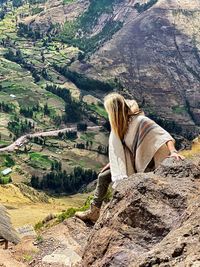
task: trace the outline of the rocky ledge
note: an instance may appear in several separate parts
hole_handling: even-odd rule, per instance
[[[105,208],[102,212],[101,216],[91,232],[84,251],[82,261],[80,266],[93,266],[97,267],[118,266],[146,267],[155,266],[169,267],[174,266],[200,266],[200,179],[200,167],[189,161],[176,162],[171,159],[167,159],[163,163],[154,173],[136,174],[120,183],[116,189],[112,200]]]

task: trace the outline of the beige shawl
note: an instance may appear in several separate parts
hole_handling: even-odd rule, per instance
[[[136,172],[144,172],[153,158],[156,167],[169,155],[169,151],[165,143],[170,140],[174,141],[171,135],[161,127],[153,121],[144,115],[142,114],[130,117],[128,129],[124,138],[123,143],[117,135],[111,130],[109,141],[109,157],[111,173],[113,182],[116,182]]]

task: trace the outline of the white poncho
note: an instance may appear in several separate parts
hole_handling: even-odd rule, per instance
[[[166,131],[161,127],[153,121],[144,115],[136,115],[130,117],[128,129],[124,138],[123,143],[117,135],[111,130],[109,141],[109,158],[112,180],[115,183],[120,180],[129,176],[134,173],[139,172],[144,172],[151,160],[154,159],[155,167],[156,167],[169,155],[169,151],[165,143],[171,140],[174,141],[173,137]]]

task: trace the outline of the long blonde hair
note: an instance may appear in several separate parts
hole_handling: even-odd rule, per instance
[[[126,100],[123,96],[118,93],[109,93],[104,99],[104,105],[108,115],[112,130],[118,135],[121,140],[122,140],[127,130],[128,126],[128,119],[130,115],[138,114],[139,112],[139,108],[137,102],[133,100]]]

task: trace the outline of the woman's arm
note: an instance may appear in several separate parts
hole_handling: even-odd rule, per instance
[[[170,140],[170,142],[169,140],[166,144],[169,150],[170,154],[169,158],[170,157],[173,157],[177,159],[177,160],[181,159],[182,161],[185,157],[183,156],[178,154],[178,152],[175,147],[174,144],[174,142]]]
[[[104,167],[103,168],[100,172],[101,173],[109,169],[110,167],[110,163],[109,163]]]

